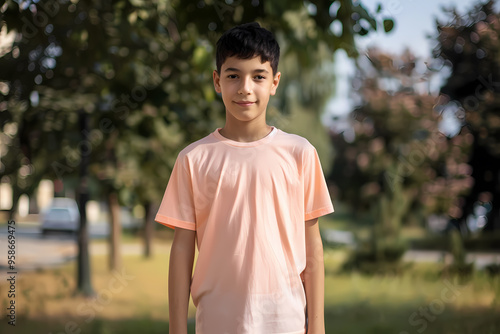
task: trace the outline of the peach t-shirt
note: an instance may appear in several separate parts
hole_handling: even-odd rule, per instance
[[[333,212],[333,207],[315,148],[304,138],[274,128],[267,136],[254,142],[238,142],[223,137],[218,130],[185,148],[178,156],[157,215],[154,220],[169,227],[196,230],[198,255],[191,286],[191,295],[196,308],[196,334],[271,333],[304,333],[306,301],[301,275],[306,266],[305,221]]]

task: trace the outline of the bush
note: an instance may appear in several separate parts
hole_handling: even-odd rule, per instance
[[[500,251],[500,234],[496,233],[487,233],[462,239],[464,248],[467,251]],[[447,251],[450,249],[448,243],[449,239],[449,235],[439,235],[437,236],[432,236],[419,239],[412,239],[408,241],[410,249],[423,250],[430,250]]]
[[[490,264],[485,267],[485,269],[488,273],[489,275],[493,277],[498,276],[500,275],[500,264]]]
[[[449,247],[450,251],[453,256],[453,263],[446,267],[444,271],[445,274],[457,275],[463,278],[467,278],[471,276],[474,270],[474,263],[466,263],[466,253],[463,240],[461,235],[459,231],[455,229],[451,231],[449,241]]]
[[[397,274],[401,273],[407,266],[401,264],[401,260],[407,249],[407,244],[401,239],[390,238],[392,239],[374,239],[359,243],[357,248],[352,251],[347,261],[343,266],[343,271],[349,271],[356,270],[363,273],[370,274],[387,274],[385,273]]]

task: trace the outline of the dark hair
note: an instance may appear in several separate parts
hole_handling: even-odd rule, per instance
[[[262,63],[269,61],[274,74],[277,73],[280,51],[279,46],[272,33],[259,25],[258,23],[254,22],[236,26],[227,31],[221,36],[216,45],[216,62],[217,70],[220,74],[221,67],[225,60],[229,57],[235,56],[242,59],[249,59],[259,55]]]

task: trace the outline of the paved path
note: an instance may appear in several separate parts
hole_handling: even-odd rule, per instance
[[[453,259],[452,254],[448,252],[432,251],[412,250],[408,250],[405,254],[403,258],[404,261],[413,262],[440,262],[448,264],[452,263]],[[490,264],[495,263],[500,264],[500,253],[489,253],[479,252],[477,253],[468,253],[466,256],[466,262],[475,262],[475,269],[482,269],[486,266]]]
[[[20,227],[16,231],[16,269],[22,271],[57,266],[73,260],[76,258],[78,250],[76,236],[62,233],[60,234],[50,234],[46,236],[41,235],[37,226],[28,224]],[[437,251],[423,251],[411,250],[406,252],[403,259],[410,262],[438,262],[451,263],[452,257],[450,253]],[[500,253],[468,253],[467,260],[476,264],[476,268],[481,269],[491,263],[496,263],[500,264]],[[7,230],[4,225],[0,230],[0,269],[6,272],[8,260],[7,258],[8,254]],[[92,235],[89,251],[92,255],[104,255],[108,254],[109,250],[107,242],[103,240],[97,242],[96,239],[104,239],[98,233]],[[143,253],[143,243],[135,243],[133,244],[122,244],[122,255],[139,255]],[[169,245],[156,242],[153,246],[153,253],[169,253]],[[345,235],[340,234],[340,236],[345,238]]]
[[[57,266],[76,259],[78,253],[77,236],[66,233],[51,233],[45,236],[41,234],[38,226],[34,224],[26,224],[16,226],[15,241],[15,249],[16,253],[15,264],[17,270],[22,271],[26,271]],[[91,233],[89,252],[93,255],[103,255],[109,253],[108,244],[105,240],[105,234],[97,233],[103,228],[97,227]],[[8,235],[6,226],[0,226],[0,270],[6,271],[8,264]],[[143,253],[144,246],[140,243],[135,244],[123,244],[121,248],[124,255],[133,254],[139,255]],[[169,249],[167,245],[153,243],[153,253],[163,252],[168,253]]]
[[[414,250],[408,250],[404,255],[403,260],[409,262],[440,262],[448,264],[452,263],[453,259],[452,254],[448,252],[436,251]],[[322,231],[323,236],[327,241],[348,246],[349,247],[355,247],[355,239],[353,233],[348,231],[342,231],[330,229],[327,229]],[[500,253],[495,253],[475,252],[466,254],[466,262],[474,262],[476,269],[482,269],[489,264],[494,263],[500,264]]]

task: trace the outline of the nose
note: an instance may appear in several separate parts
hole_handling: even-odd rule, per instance
[[[246,77],[241,80],[240,86],[238,92],[238,94],[247,95],[251,93],[253,83],[251,79],[252,78]]]

